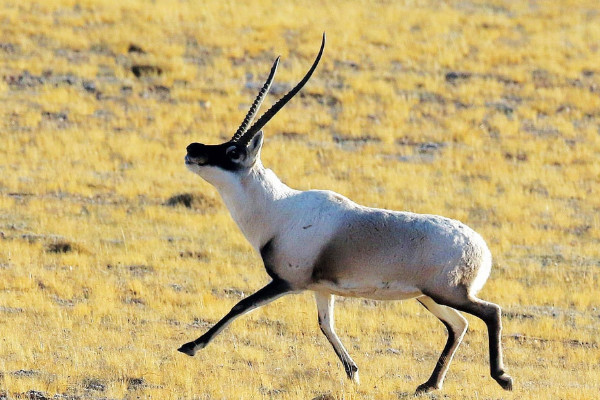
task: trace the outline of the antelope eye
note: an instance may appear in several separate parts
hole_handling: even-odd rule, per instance
[[[235,146],[230,146],[226,151],[227,156],[233,161],[240,161],[243,157],[243,152]]]

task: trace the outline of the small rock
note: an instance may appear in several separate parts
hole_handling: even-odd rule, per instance
[[[25,398],[31,400],[49,400],[49,397],[48,397],[42,392],[34,390],[29,390],[29,391],[25,393]]]
[[[194,201],[194,197],[192,194],[188,193],[184,193],[182,194],[178,194],[171,197],[164,204],[168,206],[173,207],[180,205],[182,205],[186,207],[187,208],[191,208]]]
[[[92,81],[83,81],[82,84],[84,89],[89,92],[92,93],[96,92],[96,86],[94,82]]]
[[[436,150],[440,150],[441,148],[445,147],[445,143],[431,142],[420,143],[417,149],[418,153],[423,154],[427,153],[428,154],[435,152]]]
[[[173,283],[169,285],[175,292],[181,292],[183,290],[183,286],[179,284],[175,283]]]
[[[84,387],[89,390],[98,391],[102,392],[106,390],[106,384],[101,381],[102,380],[91,378],[84,380]]]
[[[14,371],[12,374],[15,376],[22,377],[32,377],[39,374],[37,371],[31,370],[25,370],[21,369],[21,370]]]
[[[463,72],[449,71],[451,72],[446,73],[445,78],[446,81],[450,83],[454,83],[456,81],[460,79],[465,80],[471,77],[471,73]]]
[[[130,44],[127,51],[129,52],[127,53],[134,53],[145,54],[146,52],[139,46],[134,44]]]
[[[42,113],[42,117],[47,120],[61,122],[67,122],[68,120],[68,116],[66,113],[62,112],[57,112],[55,113],[51,112],[45,111],[43,112]]]
[[[72,251],[73,247],[70,243],[62,241],[57,241],[59,242],[52,243],[48,245],[46,249],[48,252],[55,253],[67,253]]]
[[[137,276],[144,276],[148,274],[150,274],[154,272],[154,268],[152,266],[144,265],[130,265],[126,267],[130,272],[132,275]]]
[[[312,399],[313,400],[336,400],[336,397],[329,393],[325,393],[317,396]]]
[[[11,43],[3,42],[4,43],[0,43],[0,50],[5,51],[3,52],[11,54],[16,52],[16,47],[15,45]]]
[[[131,66],[131,70],[136,77],[146,76],[151,75],[161,75],[163,71],[160,67],[152,65],[136,65],[138,64]]]
[[[130,390],[135,390],[143,387],[147,384],[143,378],[128,378],[127,381],[127,389]]]

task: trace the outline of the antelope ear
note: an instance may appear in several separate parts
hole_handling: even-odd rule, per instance
[[[247,159],[252,163],[260,157],[260,151],[262,147],[263,143],[263,131],[261,130],[257,133],[256,133],[248,145],[246,149],[248,154]]]

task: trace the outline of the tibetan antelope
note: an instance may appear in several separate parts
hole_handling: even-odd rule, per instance
[[[334,329],[334,295],[383,300],[415,298],[444,324],[448,332],[448,339],[430,378],[417,388],[417,392],[427,392],[441,387],[450,362],[467,329],[467,321],[458,311],[474,315],[484,321],[488,331],[491,376],[505,389],[512,390],[512,379],[504,370],[501,345],[501,310],[499,306],[475,297],[489,276],[492,263],[490,251],[480,235],[460,222],[440,216],[392,211],[362,206],[337,193],[320,190],[297,191],[282,183],[272,171],[263,167],[260,158],[263,139],[261,128],[297,94],[313,74],[323,53],[325,38],[324,34],[320,50],[310,69],[301,81],[249,127],[272,83],[280,57],[275,60],[265,83],[233,137],[225,143],[214,145],[194,143],[187,146],[186,166],[216,188],[237,224],[254,249],[259,252],[272,281],[260,290],[237,303],[230,312],[199,338],[182,346],[178,350],[192,357],[237,317],[288,294],[308,290],[314,291],[318,313],[318,323],[342,363],[349,379],[359,382],[358,367],[343,346]]]

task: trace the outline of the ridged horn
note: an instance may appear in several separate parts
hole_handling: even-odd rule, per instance
[[[322,42],[319,52],[310,69],[304,77],[298,84],[279,100],[249,128],[242,135],[236,142],[243,144],[248,144],[253,137],[270,119],[274,117],[277,112],[279,111],[300,91],[310,78],[315,70],[322,56],[326,40],[325,32],[323,33]]]
[[[269,75],[266,81],[261,89],[258,94],[250,108],[243,121],[230,141],[234,142],[238,142],[242,137],[258,111],[266,95],[269,91],[275,74],[279,63],[280,57],[277,57],[272,67]]]

